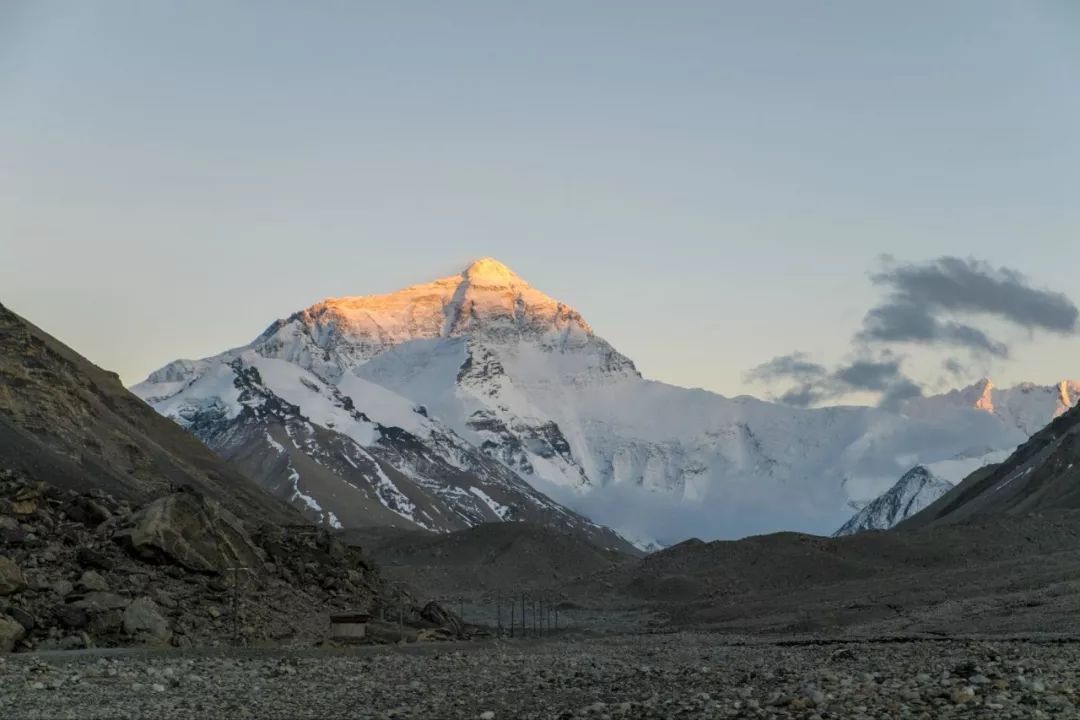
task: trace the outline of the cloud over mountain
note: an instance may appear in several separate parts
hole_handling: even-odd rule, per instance
[[[996,268],[983,261],[944,256],[922,263],[897,263],[891,256],[882,257],[883,269],[871,275],[872,283],[885,291],[881,301],[865,313],[861,327],[852,338],[852,356],[857,359],[831,369],[811,360],[805,353],[796,352],[776,357],[749,370],[746,379],[770,385],[782,382],[795,383],[775,395],[780,402],[804,408],[864,391],[877,394],[883,407],[923,394],[922,386],[903,372],[903,358],[890,348],[897,344],[913,345],[927,349],[962,349],[978,359],[1003,361],[1010,357],[1010,344],[993,336],[983,323],[990,321],[1002,322],[1031,332],[1039,330],[1060,334],[1075,333],[1080,327],[1080,311],[1064,293],[1035,287],[1019,272],[1009,268]],[[964,374],[965,366],[958,358],[948,357],[942,366],[955,377]]]

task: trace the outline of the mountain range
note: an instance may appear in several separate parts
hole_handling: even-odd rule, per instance
[[[1073,403],[1080,387],[1075,383],[996,390],[988,381],[949,394],[911,400],[898,411],[867,407],[793,408],[744,396],[732,398],[644,379],[632,362],[595,333],[578,311],[538,290],[500,262],[487,257],[459,274],[389,294],[329,299],[274,322],[251,343],[202,360],[174,360],[131,390],[314,520],[335,527],[386,524],[448,532],[490,521],[534,520],[584,534],[608,548],[671,542],[688,536],[733,537],[782,529],[828,534],[918,464],[951,483],[1004,456]]]

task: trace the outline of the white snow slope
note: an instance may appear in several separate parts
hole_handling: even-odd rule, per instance
[[[931,465],[951,482],[1003,449],[1011,450],[1058,411],[1042,388],[995,396],[994,413],[969,401],[964,392],[915,401],[899,413],[869,407],[791,408],[747,397],[729,398],[702,390],[692,390],[643,379],[629,360],[596,335],[577,311],[541,293],[498,261],[484,258],[457,275],[385,295],[329,299],[275,323],[249,345],[203,361],[175,361],[132,389],[164,414],[181,420],[192,407],[234,404],[233,391],[216,379],[217,368],[242,356],[275,359],[303,369],[353,399],[356,408],[377,425],[411,424],[413,434],[424,437],[424,422],[435,423],[502,464],[551,497],[640,541],[674,542],[689,536],[724,538],[783,529],[827,534],[848,518],[851,503],[865,503],[893,485],[913,464]],[[340,422],[329,410],[311,411],[311,423]],[[357,429],[349,431],[362,446],[368,439]],[[294,387],[282,386],[281,395],[296,392]],[[422,406],[423,416],[406,410]],[[277,379],[262,378],[273,389]]]

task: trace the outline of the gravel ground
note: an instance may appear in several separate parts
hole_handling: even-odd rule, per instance
[[[0,658],[0,718],[19,718],[477,718],[481,720],[508,718],[1003,718],[1080,717],[1080,644],[1006,641],[922,641],[905,643],[796,646],[727,644],[715,635],[679,634],[536,642],[491,642],[449,646],[365,648],[352,652],[235,651],[227,653],[150,653],[17,655]]]

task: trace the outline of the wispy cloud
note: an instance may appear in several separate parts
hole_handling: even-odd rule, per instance
[[[749,370],[746,379],[768,385],[790,383],[775,397],[778,401],[803,408],[862,392],[876,393],[882,406],[893,407],[904,400],[923,394],[923,386],[903,372],[903,357],[892,352],[892,345],[906,345],[937,349],[960,348],[983,361],[1008,359],[1011,349],[1007,343],[993,336],[983,323],[993,319],[1027,330],[1030,337],[1036,330],[1060,334],[1076,333],[1080,326],[1080,315],[1075,304],[1062,293],[1035,287],[1019,272],[1008,268],[997,268],[977,260],[945,256],[923,263],[899,263],[885,255],[882,270],[871,275],[872,282],[885,291],[882,300],[866,312],[860,329],[852,339],[851,355],[857,359],[831,369],[810,359],[806,353],[796,352],[777,357]],[[966,365],[955,357],[948,357],[942,367],[955,378],[966,372]]]

